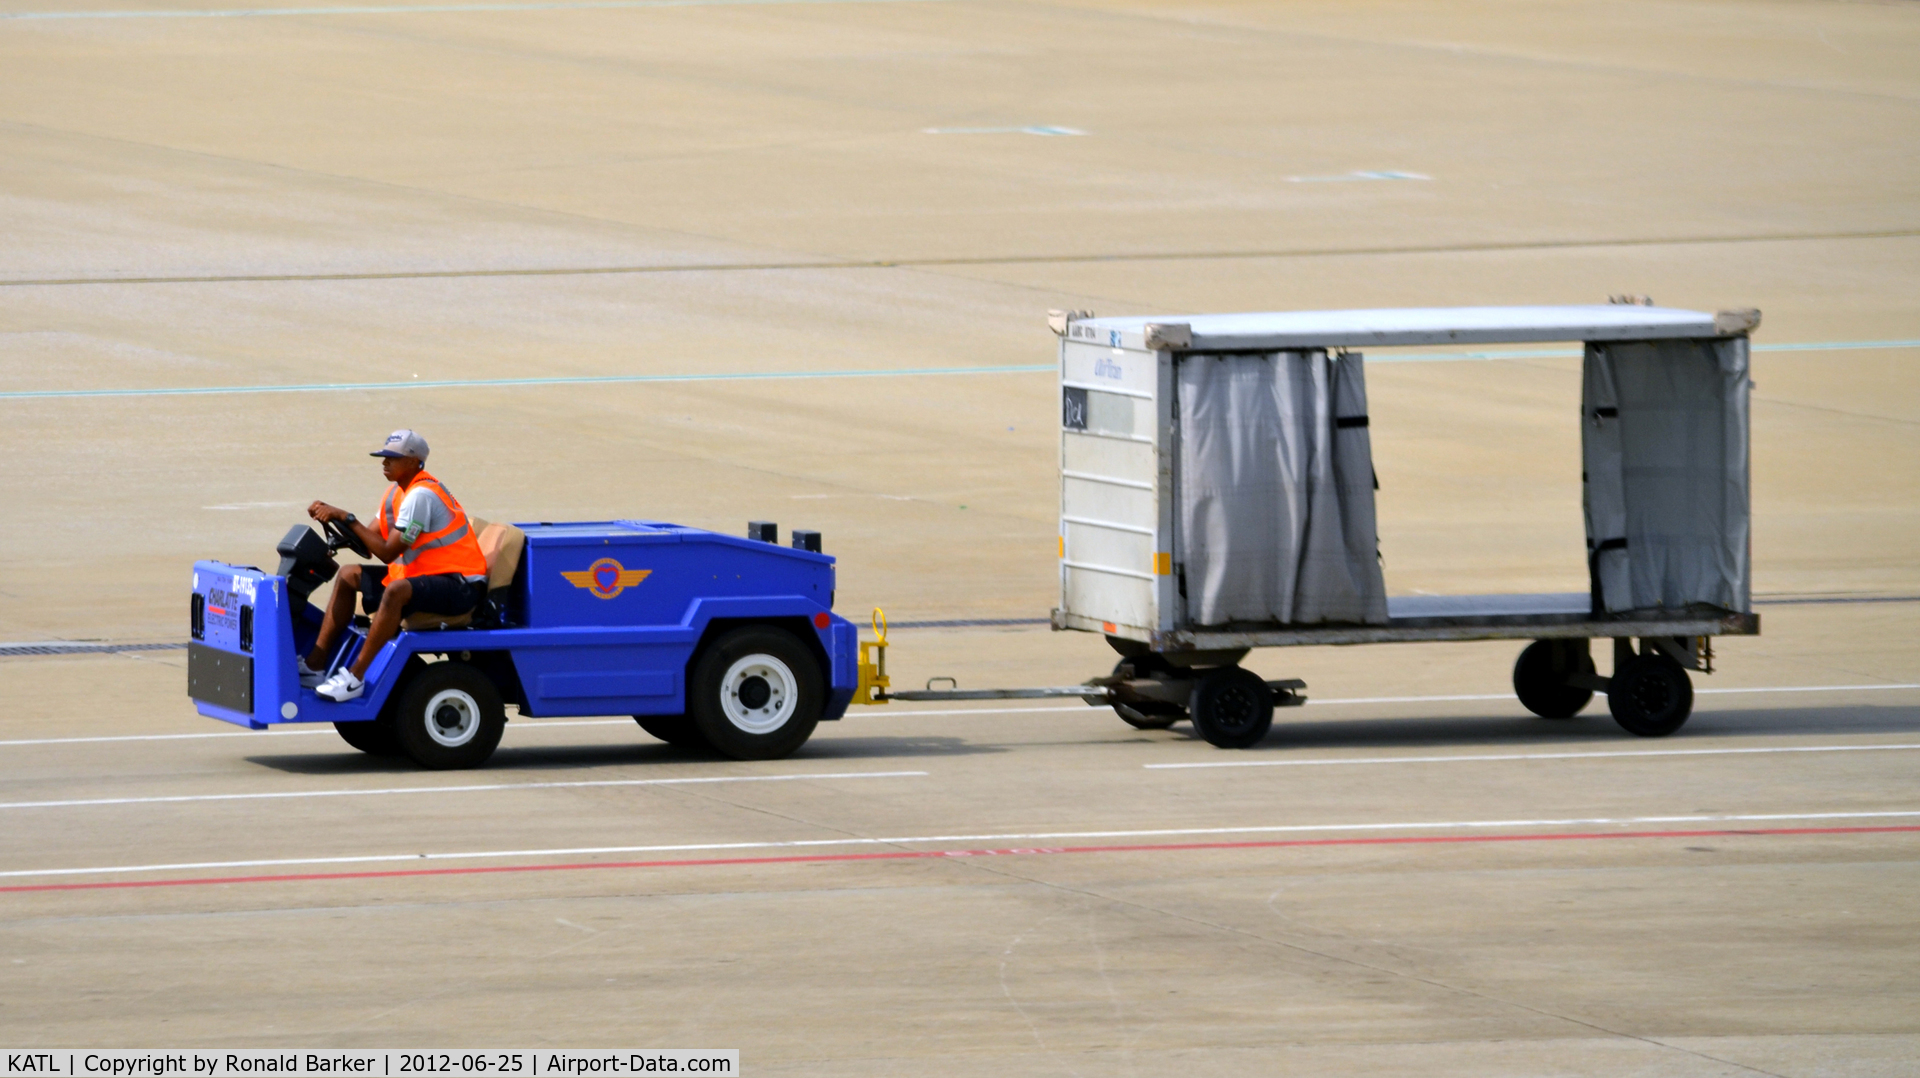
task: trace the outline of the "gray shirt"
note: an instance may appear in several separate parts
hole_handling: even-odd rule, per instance
[[[449,526],[454,520],[452,511],[433,490],[424,484],[416,484],[407,491],[396,510],[392,530],[410,545],[423,535],[439,531]],[[484,574],[465,576],[468,581],[485,580]]]

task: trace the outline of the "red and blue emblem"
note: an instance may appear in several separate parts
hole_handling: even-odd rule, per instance
[[[636,586],[651,574],[651,570],[629,570],[614,558],[601,558],[582,571],[562,571],[561,575],[576,587],[585,589],[597,598],[607,600],[615,598],[627,588]]]

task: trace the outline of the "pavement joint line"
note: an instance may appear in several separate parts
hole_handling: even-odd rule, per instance
[[[1164,770],[1243,767],[1310,766],[1469,762],[1606,758],[1664,757],[1913,750],[1920,749],[1920,743],[1895,744],[1755,747],[1669,750],[1627,750],[1580,752],[1491,754],[1468,754],[1425,756],[1356,757],[1272,760],[1151,763],[1142,765],[1146,769]]]
[[[853,369],[849,370],[692,373],[646,375],[606,375],[476,379],[412,380],[401,382],[330,383],[209,387],[173,387],[83,390],[25,390],[0,392],[0,400],[83,399],[371,391],[431,389],[505,388],[553,386],[627,384],[664,384],[732,381],[790,381],[795,380],[1019,374],[1057,371],[1057,364],[1026,364],[958,367]]]
[[[6,810],[281,799],[486,792],[568,788],[661,786],[725,783],[917,777],[926,777],[930,773],[923,771],[812,773],[785,775],[712,776],[645,779],[586,780],[415,787],[251,792],[245,793],[82,799],[0,803],[0,810]]]
[[[332,733],[330,725],[315,722],[316,729],[277,729],[270,731],[220,731],[172,734],[116,735],[88,737],[0,740],[0,748],[51,745],[257,737],[269,733],[273,736],[296,736]],[[1099,708],[1082,705],[1001,708],[966,708],[885,710],[869,713],[876,718],[1018,714],[1029,713],[1069,713],[1098,714]],[[1308,699],[1306,705],[1324,706],[1393,703],[1472,702],[1512,700],[1512,693],[1457,695]],[[1920,682],[1864,685],[1803,686],[1697,689],[1695,695],[1713,694],[1800,693],[1920,689]],[[596,726],[626,726],[631,719],[594,719],[590,720],[525,720],[507,723],[507,733],[555,727]],[[848,713],[866,718],[868,713]]]
[[[354,281],[659,274],[664,273],[852,270],[1013,265],[1050,265],[1424,255],[1766,243],[1920,238],[1920,228],[1853,231],[1580,239],[1247,250],[1189,251],[830,259],[725,263],[688,263],[482,269],[405,270],[324,273],[160,275],[139,277],[0,278],[0,287],[254,283],[298,283]]]
[[[1081,839],[1159,838],[1240,835],[1463,829],[1470,830],[1582,826],[1636,827],[1652,824],[1733,824],[1917,818],[1920,810],[1823,813],[1695,815],[1514,820],[1450,821],[1052,832],[836,839],[395,854],[221,861],[0,871],[0,879],[125,873],[386,863],[497,858],[580,856],[639,853],[681,853],[972,842],[1026,842]],[[643,865],[610,861],[563,867],[602,868],[830,860],[968,856],[1007,852],[1069,852],[1059,848],[1023,846],[1005,850],[899,851],[895,853],[657,862]],[[1142,849],[1228,848],[1548,838],[1556,836],[1518,834],[1505,836],[1423,836],[1138,847]],[[498,866],[486,868],[424,870],[366,875],[422,875],[539,869],[544,866]],[[1919,826],[1820,829],[1809,833],[1852,831],[1920,832]],[[78,889],[89,885],[0,887],[0,893],[29,890]],[[1746,834],[1755,830],[1724,828],[1683,834]],[[1589,837],[1646,837],[1645,832],[1623,831]],[[1091,847],[1079,852],[1115,852],[1121,847]],[[276,879],[293,880],[315,877],[291,876]],[[157,881],[179,883],[215,881]]]
[[[521,2],[355,5],[304,7],[176,10],[115,10],[0,13],[0,21],[216,18],[244,18],[286,16],[375,15],[383,14],[506,13],[564,10],[609,10],[702,7],[901,3],[938,3],[952,0],[525,0]]]
[[[1055,372],[1057,363],[966,367],[888,368],[817,371],[788,371],[564,376],[484,379],[440,379],[376,382],[244,385],[238,386],[20,390],[0,391],[0,401],[59,399],[93,399],[299,393],[361,392],[436,389],[469,389],[626,384],[664,384],[729,381],[773,381],[891,377],[930,377]],[[1579,356],[1578,350],[1450,353],[1415,353],[1376,355],[1370,362],[1421,362],[1490,361]],[[1833,351],[1920,348],[1920,339],[1816,342],[1751,346],[1754,352],[1785,351]],[[1012,619],[1004,623],[1025,622],[1029,619]]]

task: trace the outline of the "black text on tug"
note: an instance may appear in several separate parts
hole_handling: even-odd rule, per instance
[[[1171,657],[1142,649],[1129,656],[1131,641],[1109,638],[1123,656],[1109,675],[1090,679],[1080,685],[997,689],[960,689],[952,678],[930,678],[926,689],[894,692],[886,672],[887,622],[884,613],[875,607],[871,622],[877,639],[861,642],[855,704],[880,705],[895,701],[965,701],[1019,699],[1078,698],[1091,706],[1110,706],[1127,723],[1139,729],[1164,729],[1190,717],[1198,735],[1219,748],[1247,748],[1262,740],[1270,728],[1275,707],[1301,706],[1306,682],[1296,679],[1268,681],[1236,664],[1247,651],[1192,653]],[[953,688],[932,689],[937,681],[948,681]]]

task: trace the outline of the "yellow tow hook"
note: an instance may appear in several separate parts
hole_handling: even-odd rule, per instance
[[[887,622],[884,612],[876,606],[871,614],[871,625],[878,640],[859,642],[858,679],[856,690],[851,703],[859,705],[881,705],[889,702],[890,680],[886,672]]]

